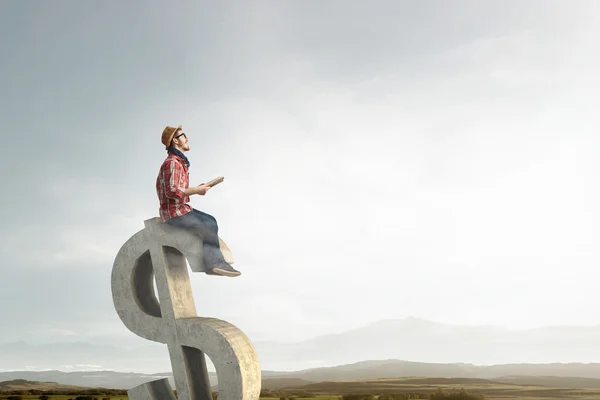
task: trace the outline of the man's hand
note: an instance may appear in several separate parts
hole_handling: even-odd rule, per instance
[[[196,187],[196,193],[200,195],[205,195],[211,187],[207,185],[203,184],[202,184]]]

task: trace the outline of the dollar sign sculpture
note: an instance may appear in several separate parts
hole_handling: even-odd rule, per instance
[[[257,400],[260,394],[261,378],[260,364],[254,347],[246,335],[234,325],[222,320],[197,316],[185,258],[194,272],[206,272],[202,259],[202,242],[197,235],[161,222],[159,218],[145,220],[145,228],[132,236],[120,249],[114,262],[111,279],[113,300],[117,313],[127,328],[140,337],[167,345],[179,400],[213,400],[206,365],[205,354],[209,356],[216,368],[219,391],[218,400]],[[127,392],[131,400],[157,400],[176,399],[167,378],[141,384]],[[159,296],[155,295],[153,283],[154,275]],[[231,255],[222,241],[226,258]]]

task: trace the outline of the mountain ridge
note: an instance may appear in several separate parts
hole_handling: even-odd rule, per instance
[[[323,335],[297,342],[253,341],[263,368],[276,371],[290,371],[309,368],[351,364],[362,360],[379,359],[399,359],[430,363],[467,363],[477,365],[511,364],[523,362],[534,363],[568,362],[600,362],[600,325],[586,326],[570,326],[564,325],[517,330],[487,325],[477,326],[445,324],[412,317],[401,319],[387,319],[347,331]],[[128,343],[140,343],[136,347],[120,346],[117,342],[110,344],[96,344],[83,341],[35,344],[19,341],[0,344],[0,371],[20,369],[45,370],[49,369],[134,371],[150,373],[170,368],[170,360],[166,346],[139,338]]]
[[[263,386],[272,389],[291,386],[299,388],[308,385],[326,382],[356,381],[407,378],[418,379],[445,378],[498,381],[502,383],[524,385],[578,387],[582,386],[600,388],[600,363],[563,363],[541,364],[524,364],[481,366],[463,363],[459,364],[424,363],[393,359],[365,360],[352,364],[293,371],[262,371]],[[42,382],[55,382],[59,384],[90,388],[128,389],[143,383],[166,377],[174,388],[172,372],[147,374],[131,372],[127,373],[111,371],[86,371],[66,372],[56,371],[22,371],[0,372],[0,381],[19,379]],[[216,373],[209,372],[210,385],[218,385]]]

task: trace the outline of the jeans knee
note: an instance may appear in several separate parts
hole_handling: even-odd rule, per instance
[[[208,215],[205,221],[206,221],[206,224],[211,227],[217,228],[218,226],[217,222],[215,218],[209,215]]]
[[[217,221],[209,221],[207,224],[207,225],[212,231],[216,231],[218,230],[218,226],[216,222]]]

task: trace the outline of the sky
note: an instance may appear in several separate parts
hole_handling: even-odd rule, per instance
[[[166,153],[160,139],[163,127],[181,125],[189,138],[190,181],[197,184],[222,175],[226,180],[204,196],[192,197],[191,206],[217,217],[221,237],[233,251],[241,277],[227,278],[193,274],[191,278],[198,315],[221,318],[238,326],[253,340],[292,342],[363,326],[384,319],[416,317],[443,323],[500,326],[517,329],[555,325],[600,325],[598,279],[600,224],[600,177],[599,88],[600,3],[593,1],[372,1],[158,2],[4,1],[0,2],[0,104],[4,149],[0,171],[4,184],[0,233],[0,316],[9,329],[0,329],[0,342],[44,343],[78,341],[139,344],[144,341],[127,330],[113,308],[110,283],[111,266],[120,247],[159,211],[154,181]]]

